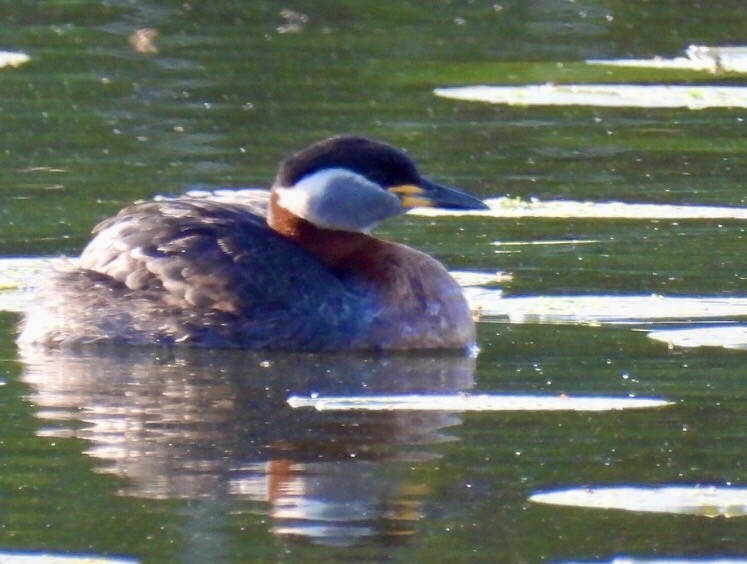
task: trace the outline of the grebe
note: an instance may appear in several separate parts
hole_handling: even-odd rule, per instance
[[[404,245],[377,239],[368,233],[377,222],[419,206],[471,209],[486,208],[479,199],[421,178],[412,160],[398,149],[382,142],[354,136],[338,136],[313,144],[283,161],[270,191],[241,191],[234,199],[188,196],[133,204],[96,226],[93,238],[76,261],[48,275],[23,322],[18,342],[24,345],[61,346],[97,343],[150,344],[307,351],[341,350],[469,349],[475,342],[475,327],[460,287],[436,259]]]

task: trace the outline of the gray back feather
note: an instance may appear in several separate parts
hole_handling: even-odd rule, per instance
[[[340,348],[353,341],[366,323],[370,305],[350,283],[342,281],[310,255],[267,228],[264,217],[251,212],[252,207],[197,197],[149,202],[130,206],[95,228],[95,237],[83,251],[77,268],[57,273],[47,284],[39,303],[45,305],[38,315],[69,320],[64,328],[51,326],[46,332],[30,331],[31,340],[61,343],[101,340],[132,342],[184,342],[199,345],[278,349],[288,348],[321,350]],[[80,296],[89,296],[89,303],[80,303]]]

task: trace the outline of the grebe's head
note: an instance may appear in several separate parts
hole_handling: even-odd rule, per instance
[[[270,220],[272,224],[273,207],[278,206],[286,211],[320,228],[365,233],[381,220],[401,214],[411,208],[424,206],[457,209],[486,209],[483,202],[463,192],[437,184],[421,177],[414,163],[405,153],[386,143],[355,136],[337,136],[311,145],[283,161],[273,185],[273,200]]]

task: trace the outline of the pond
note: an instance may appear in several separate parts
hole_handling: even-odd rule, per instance
[[[743,561],[747,556],[747,355],[747,209],[744,107],[618,107],[492,103],[436,96],[436,89],[484,85],[615,84],[743,87],[745,76],[720,64],[695,70],[585,64],[585,60],[681,58],[689,46],[743,45],[747,15],[740,3],[583,1],[407,2],[53,0],[0,2],[1,50],[15,54],[0,70],[0,310],[0,410],[0,559],[48,554],[143,562],[350,561],[431,561],[564,562],[662,559]],[[283,354],[212,350],[19,351],[14,342],[19,315],[48,259],[79,254],[95,224],[135,200],[225,187],[268,186],[282,157],[313,141],[345,131],[380,138],[408,151],[427,176],[484,198],[491,210],[469,214],[416,212],[381,224],[376,235],[410,244],[440,259],[458,278],[479,318],[477,357]],[[624,401],[611,409],[584,399]],[[625,400],[662,400],[633,406]]]

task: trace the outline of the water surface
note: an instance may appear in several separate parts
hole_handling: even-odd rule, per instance
[[[471,273],[470,297],[483,299],[478,358],[270,355],[217,351],[110,350],[45,353],[15,349],[16,312],[0,312],[0,410],[0,550],[120,556],[151,562],[362,560],[518,562],[737,557],[747,556],[745,516],[544,505],[530,500],[535,493],[609,487],[744,490],[746,437],[744,324],[747,293],[744,109],[514,107],[437,98],[433,89],[450,86],[609,83],[744,86],[744,77],[735,73],[591,66],[585,59],[644,59],[679,56],[688,45],[743,45],[747,14],[735,2],[449,2],[197,2],[80,0],[0,3],[1,50],[27,54],[27,63],[0,68],[0,253],[2,258],[76,256],[94,224],[136,199],[228,186],[267,186],[282,155],[328,135],[349,131],[381,138],[410,151],[427,175],[492,200],[493,214],[461,216],[411,214],[380,226],[378,233],[433,253],[452,270]],[[664,408],[597,412],[322,411],[289,407],[289,395],[494,394],[663,398],[674,403]],[[3,295],[30,283],[23,275],[0,285]]]

